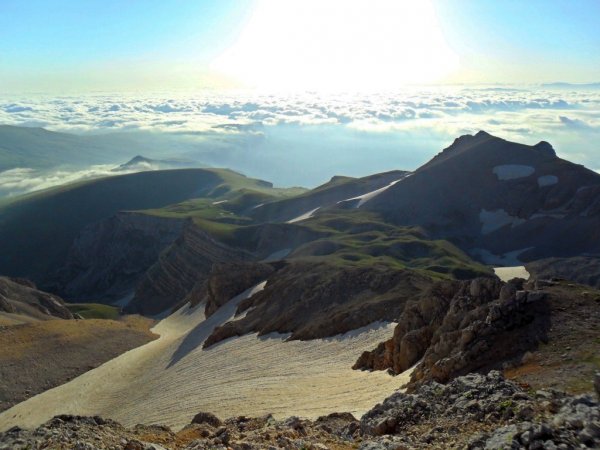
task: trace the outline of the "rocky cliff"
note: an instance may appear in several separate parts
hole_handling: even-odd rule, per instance
[[[194,224],[192,220],[187,220],[180,235],[167,249],[161,253],[157,261],[146,271],[136,287],[135,296],[127,306],[126,311],[152,315],[160,313],[177,305],[187,297],[197,283],[203,283],[210,273],[214,264],[220,262],[229,262],[251,260],[252,256],[247,252],[235,249],[217,241]]]
[[[241,262],[230,262],[226,263],[215,263],[212,268],[206,279],[197,283],[186,298],[192,307],[202,302],[205,302],[205,313],[208,318],[219,308],[237,295],[254,286],[260,282],[267,279],[276,269],[280,265],[276,263]]]
[[[54,289],[69,299],[98,301],[107,303],[122,298],[132,292],[138,280],[150,266],[156,262],[160,253],[177,238],[183,227],[183,220],[146,215],[141,213],[121,212],[109,218],[86,226],[75,240],[70,249],[65,267],[60,270],[57,276],[58,280]]]
[[[467,282],[443,282],[433,287],[431,291],[407,305],[400,317],[393,337],[370,352],[365,352],[353,367],[367,369],[390,369],[398,374],[414,365],[411,380],[413,387],[428,380],[444,382],[471,371],[485,371],[495,368],[507,368],[533,384],[539,379],[550,380],[557,386],[579,386],[581,374],[593,372],[598,352],[597,348],[578,347],[578,342],[594,342],[598,337],[600,292],[570,283],[539,280],[524,281],[516,279],[503,283],[495,279],[477,279]]]

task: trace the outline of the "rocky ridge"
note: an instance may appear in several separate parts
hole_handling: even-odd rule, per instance
[[[116,422],[98,417],[58,416],[34,430],[12,429],[0,434],[0,449],[52,448],[57,449],[108,449],[143,450],[186,449],[191,450],[220,449],[224,450],[293,449],[338,450],[347,449],[378,450],[436,448],[462,448],[472,450],[597,448],[600,443],[600,402],[590,394],[574,396],[555,391],[528,391],[502,377],[499,372],[493,371],[486,375],[472,374],[460,377],[445,385],[434,382],[423,384],[414,393],[397,392],[369,411],[359,420],[347,413],[334,413],[312,421],[295,417],[279,420],[270,415],[254,418],[241,416],[223,420],[207,412],[198,413],[185,428],[177,432],[161,425],[140,425],[127,429]]]
[[[218,327],[206,341],[205,348],[233,336],[238,336],[253,332],[263,335],[273,332],[291,333],[289,339],[305,340],[332,336],[365,326],[377,321],[393,321],[400,313],[411,296],[426,289],[430,282],[428,277],[411,270],[398,270],[387,267],[370,267],[350,266],[343,269],[321,262],[288,261],[279,265],[267,279],[265,289],[239,304],[237,314],[246,313],[243,317]],[[234,275],[235,283],[240,278]]]
[[[526,265],[526,269],[536,278],[543,279],[560,278],[600,289],[600,256],[581,256],[566,258],[551,258],[543,259],[531,262]]]

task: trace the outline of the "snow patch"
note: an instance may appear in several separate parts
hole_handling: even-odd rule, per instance
[[[271,262],[280,260],[284,258],[288,255],[289,255],[292,249],[291,248],[287,248],[275,252],[266,257],[263,261],[266,262]]]
[[[285,223],[290,223],[288,224],[294,223],[308,219],[312,217],[316,211],[320,209],[320,207],[318,207],[314,209],[307,212],[288,221]]]
[[[514,266],[512,267],[497,267],[493,269],[495,273],[502,281],[507,282],[515,278],[522,278],[526,280],[530,279],[530,274],[525,268],[525,266]]]
[[[339,201],[337,204],[348,202],[357,202],[354,208],[359,208],[367,202],[371,200],[385,191],[400,181],[412,175],[413,174],[409,174],[399,179],[394,181],[383,187],[378,189],[359,196]]]
[[[541,218],[563,219],[567,216],[565,213],[561,212],[538,212],[540,213],[535,213],[529,217],[531,220]]]
[[[507,225],[511,225],[513,227],[523,223],[527,220],[521,218],[509,215],[504,209],[500,209],[493,211],[489,211],[482,209],[479,215],[479,218],[482,224],[482,234],[488,234],[501,228]]]
[[[538,177],[538,186],[541,187],[550,186],[554,185],[558,183],[558,177],[554,175],[546,175]]]
[[[500,165],[493,168],[493,173],[497,176],[498,180],[503,181],[521,178],[526,177],[531,175],[535,172],[535,168],[531,166],[525,165],[510,164],[508,165]]]

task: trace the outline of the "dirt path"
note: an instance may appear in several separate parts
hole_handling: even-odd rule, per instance
[[[392,377],[383,372],[373,373],[354,371],[350,368],[362,351],[370,349],[393,334],[393,324],[377,324],[342,335],[320,340],[284,342],[285,335],[258,336],[254,334],[230,339],[205,350],[200,346],[214,327],[232,319],[238,302],[264,287],[263,283],[233,299],[205,321],[203,304],[191,309],[187,306],[160,322],[153,330],[162,336],[157,340],[130,351],[63,385],[34,397],[0,414],[0,432],[15,425],[33,427],[60,413],[88,415],[96,414],[115,419],[126,425],[141,423],[162,423],[177,428],[185,426],[198,411],[209,411],[224,417],[244,414],[251,416],[272,413],[279,417],[298,415],[311,418],[335,411],[350,411],[359,415],[387,396],[407,381],[407,376]]]

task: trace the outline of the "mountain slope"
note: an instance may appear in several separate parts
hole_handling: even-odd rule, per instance
[[[20,320],[24,322],[53,319],[57,318],[64,319],[73,319],[73,316],[61,298],[39,290],[31,283],[22,279],[13,279],[6,277],[0,276],[0,320],[4,319],[18,322]]]
[[[558,158],[549,143],[543,142],[530,146],[510,142],[490,135],[483,131],[473,136],[467,135],[460,138],[409,177],[389,188],[364,206],[368,210],[379,212],[390,222],[402,225],[421,225],[436,237],[450,239],[462,248],[482,257],[493,255],[501,256],[511,252],[525,260],[548,256],[568,256],[588,252],[600,252],[600,175],[583,167]]]
[[[266,222],[282,222],[287,221],[294,222],[309,217],[317,211],[334,205],[341,201],[365,194],[382,188],[397,180],[401,179],[409,173],[405,171],[391,171],[360,178],[342,177],[338,176],[334,177],[328,182],[303,194],[290,198],[257,206],[248,214],[257,221]]]
[[[210,169],[180,169],[129,174],[76,183],[23,196],[0,204],[0,239],[4,243],[0,258],[0,273],[16,276],[25,276],[38,282],[42,281],[53,271],[62,266],[65,262],[69,248],[78,234],[86,225],[107,218],[120,211],[157,208],[176,203],[195,197],[220,195],[215,188],[228,189],[232,179],[248,183],[246,177],[226,170]]]

